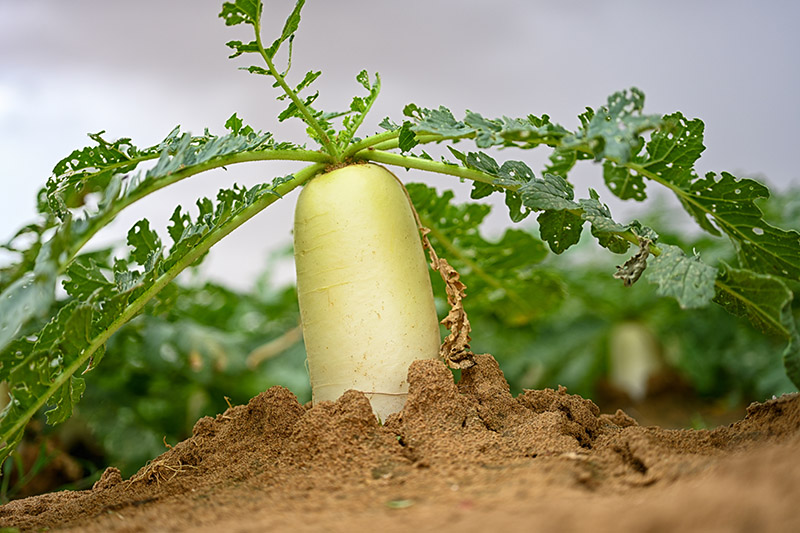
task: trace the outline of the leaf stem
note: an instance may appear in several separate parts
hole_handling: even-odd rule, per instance
[[[398,166],[448,175],[494,185],[495,178],[487,173],[453,164],[435,161],[415,156],[398,154],[396,153],[369,148],[360,151],[353,156],[353,160],[369,161]]]
[[[322,163],[331,163],[331,158],[326,154],[318,151],[300,150],[267,150],[232,154],[213,159],[204,163],[177,171],[161,179],[154,180],[151,186],[145,187],[140,191],[115,201],[111,209],[93,222],[91,227],[87,232],[69,251],[67,258],[59,267],[58,274],[63,274],[69,265],[78,253],[91,239],[97,232],[111,222],[122,210],[150,194],[184,179],[206,171],[239,163],[246,162],[274,160],[289,160]]]
[[[358,152],[377,145],[386,141],[398,138],[400,131],[399,127],[398,129],[384,132],[374,135],[368,137],[350,145],[342,154],[343,161],[352,157]]]
[[[263,5],[259,1],[258,10],[258,14],[253,24],[255,31],[256,43],[260,54],[264,60],[271,74],[284,92],[291,100],[303,116],[304,121],[317,135],[321,143],[333,160],[334,164],[342,161],[340,150],[332,141],[316,119],[294,90],[287,84],[284,77],[276,68],[271,58],[264,48],[261,37],[261,33],[260,16]]]
[[[351,140],[361,125],[364,119],[371,109],[381,88],[381,82],[379,74],[375,73],[376,79],[375,86],[370,91],[371,95],[366,98],[366,106],[364,110],[356,114],[354,121],[346,129],[343,137],[340,142],[340,147],[342,150],[346,149]],[[344,160],[344,154],[342,154],[342,160]]]
[[[325,169],[326,163],[316,163],[306,167],[294,174],[294,179],[279,185],[274,190],[275,194],[265,194],[259,200],[248,206],[217,229],[210,232],[202,239],[184,256],[177,261],[166,271],[157,278],[154,283],[128,304],[112,323],[95,337],[76,359],[56,377],[43,395],[34,402],[0,439],[0,442],[8,442],[13,435],[22,429],[35,414],[59,388],[65,384],[113,334],[143,309],[146,304],[172,281],[182,271],[203,255],[215,244],[277,200],[301,185]]]

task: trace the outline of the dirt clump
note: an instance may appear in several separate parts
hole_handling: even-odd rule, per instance
[[[623,411],[603,415],[593,402],[560,390],[528,391],[514,398],[495,359],[481,354],[456,385],[443,362],[418,360],[409,370],[410,392],[405,408],[380,425],[363,394],[351,390],[336,401],[303,407],[289,390],[274,386],[245,404],[197,421],[190,438],[170,448],[126,481],[115,468],[109,468],[91,490],[58,492],[15,501],[0,507],[0,526],[29,530],[118,531],[260,531],[269,528],[298,531],[418,530],[530,530],[547,527],[599,531],[779,531],[800,530],[800,521],[792,502],[800,493],[800,466],[794,458],[800,442],[800,396],[789,395],[750,407],[743,421],[713,430],[671,430],[640,426]]]

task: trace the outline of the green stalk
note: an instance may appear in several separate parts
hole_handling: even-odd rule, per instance
[[[727,221],[721,218],[713,211],[709,210],[701,204],[696,201],[693,195],[689,194],[683,189],[661,178],[658,174],[651,172],[641,165],[629,162],[622,165],[654,181],[671,190],[684,201],[706,214],[712,217],[716,223],[725,228],[725,233],[732,236],[735,235],[741,240],[757,244],[736,228],[727,223]],[[760,246],[759,246],[765,253],[771,253]]]
[[[60,373],[48,388],[45,394],[29,407],[17,421],[4,435],[0,436],[0,442],[10,442],[12,436],[22,429],[55,392],[68,381],[113,334],[142,310],[146,304],[173,280],[185,269],[206,253],[211,247],[254,216],[283,196],[306,182],[326,167],[325,163],[316,163],[306,167],[294,174],[294,179],[278,186],[274,190],[276,194],[266,194],[260,200],[245,208],[221,227],[211,232],[196,244],[190,251],[156,279],[154,283],[127,305],[120,315],[103,331],[94,338],[80,356]]]
[[[342,154],[343,160],[346,160],[354,156],[357,152],[377,145],[386,141],[398,138],[400,130],[398,129],[370,136],[349,146]]]
[[[245,162],[275,160],[290,160],[323,163],[330,163],[330,157],[326,154],[317,151],[299,150],[270,150],[248,152],[226,155],[201,164],[183,169],[153,182],[152,186],[114,202],[112,209],[98,219],[91,229],[81,238],[69,252],[67,259],[63,262],[58,271],[59,276],[63,273],[78,253],[98,231],[111,222],[122,210],[150,194],[184,179],[206,171],[239,163]]]
[[[494,185],[495,178],[488,174],[480,171],[459,166],[408,155],[403,155],[391,152],[368,148],[353,155],[353,160],[369,161],[433,172],[448,175]]]
[[[444,136],[437,134],[419,134],[415,135],[415,139],[419,145],[420,144],[436,143],[451,140],[468,139],[474,137],[474,132],[459,136]],[[394,149],[399,147],[399,139],[393,139],[382,142],[373,144],[371,147],[376,150],[387,150]]]
[[[260,20],[262,5],[259,3],[258,13],[254,23],[256,43],[260,54],[264,60],[271,74],[284,92],[291,100],[303,116],[304,122],[316,133],[325,149],[332,158],[334,163],[338,163],[342,161],[340,150],[331,140],[307,107],[295,92],[289,86],[286,82],[284,76],[277,70],[271,57],[267,54],[262,42]]]
[[[412,156],[398,154],[390,152],[369,148],[355,154],[353,159],[371,161],[449,175],[497,186],[494,177],[481,171],[466,168],[459,166]],[[634,244],[639,245],[639,238],[631,231],[627,231],[616,234]],[[656,245],[650,245],[650,252],[657,257],[662,252]],[[500,186],[508,190],[515,191],[514,187]],[[576,215],[580,216],[582,211],[573,211]]]
[[[357,113],[355,120],[343,133],[343,137],[339,140],[339,145],[341,149],[345,149],[360,126],[368,113],[369,113],[380,90],[381,84],[380,76],[376,72],[376,98],[367,97],[367,105],[363,112]],[[346,157],[342,154],[342,161]]]

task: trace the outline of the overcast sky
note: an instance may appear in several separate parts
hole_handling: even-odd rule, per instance
[[[297,77],[313,67],[324,71],[317,83],[324,109],[345,107],[358,90],[353,78],[362,68],[381,72],[384,90],[362,134],[371,133],[384,115],[400,119],[402,107],[410,102],[429,107],[445,104],[458,114],[468,108],[488,116],[546,114],[571,129],[585,106],[599,106],[611,92],[637,85],[647,94],[647,113],[681,112],[706,121],[706,151],[698,169],[732,172],[741,176],[760,176],[776,189],[800,183],[796,160],[797,126],[800,122],[800,33],[796,29],[800,3],[789,1],[547,1],[406,0],[402,1],[308,0],[295,44],[293,71]],[[222,134],[224,121],[234,111],[257,129],[272,131],[281,139],[303,142],[303,127],[274,121],[281,108],[267,79],[237,71],[223,42],[251,38],[242,27],[227,28],[219,17],[220,0],[140,0],[132,3],[103,0],[0,0],[0,239],[4,240],[34,216],[34,196],[58,160],[89,141],[84,134],[105,129],[109,138],[130,136],[139,147],[157,143],[177,124],[198,134],[205,127]],[[243,287],[263,268],[266,249],[289,241],[294,198],[288,198],[268,209],[213,250],[206,269],[212,277]],[[123,238],[134,221],[145,216],[162,229],[176,204],[191,205],[199,195],[214,195],[218,188],[237,182],[249,185],[290,172],[296,166],[270,163],[240,166],[187,180],[124,212],[111,230],[98,238],[104,243]],[[265,19],[278,32],[293,1],[267,1]],[[599,187],[604,200],[614,204],[602,187],[600,168],[584,163],[575,179]],[[540,158],[520,151],[503,156],[528,160],[538,172]],[[460,184],[444,176],[428,180],[443,187]],[[420,175],[408,173],[406,180],[420,180]],[[502,212],[492,222],[501,225]]]

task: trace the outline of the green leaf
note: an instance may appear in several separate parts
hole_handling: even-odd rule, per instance
[[[306,0],[297,0],[294,8],[285,22],[283,30],[280,37],[274,41],[272,45],[268,48],[265,51],[269,58],[273,58],[282,43],[289,39],[293,38],[294,34],[297,30],[299,26],[301,16],[300,14]]]
[[[418,122],[412,129],[418,133],[427,133],[440,135],[445,138],[457,138],[466,136],[471,134],[475,131],[463,122],[456,120],[451,111],[442,105],[437,109],[433,110],[425,108],[420,108],[413,104],[409,104],[404,109],[404,114],[409,117],[414,119]]]
[[[477,113],[467,111],[464,121],[464,123],[475,131],[475,139],[476,145],[480,148],[486,148],[497,145],[502,145],[504,141],[500,135],[503,129],[502,121],[486,119]]]
[[[520,222],[526,218],[530,212],[528,208],[523,206],[521,196],[510,190],[505,190],[505,203],[508,209],[511,220],[516,223]]]
[[[393,121],[387,116],[379,123],[379,127],[387,131],[394,131],[402,127]]]
[[[237,40],[227,41],[226,46],[234,50],[234,53],[229,56],[230,59],[235,58],[245,53],[259,53],[260,51],[257,41],[251,41],[247,43]],[[262,74],[266,74],[269,72],[260,67],[254,66],[245,69],[253,73]]]
[[[786,309],[790,318],[793,293],[780,278],[743,269],[736,269],[724,263],[717,279],[717,290],[713,300],[735,316],[746,318],[760,331],[772,334],[778,334],[788,339],[792,336],[793,320],[785,321]]]
[[[84,389],[84,383],[73,375],[88,363],[92,369],[103,355],[104,346],[110,335],[139,312],[185,268],[207,251],[210,246],[274,201],[278,194],[271,185],[261,184],[248,189],[235,186],[229,190],[220,190],[216,206],[209,200],[199,202],[201,212],[196,221],[185,225],[178,241],[174,243],[167,257],[162,257],[160,240],[145,221],[138,222],[129,233],[131,251],[129,260],[116,260],[114,264],[115,284],[103,283],[94,271],[81,280],[79,275],[92,270],[91,262],[71,270],[77,276],[68,280],[79,294],[90,293],[83,302],[75,299],[63,306],[55,317],[30,340],[26,338],[14,340],[0,356],[0,378],[10,382],[10,403],[0,419],[0,442],[7,446],[0,450],[0,457],[6,456],[19,436],[19,431],[44,403],[49,402],[56,407],[49,412],[49,421],[58,422],[68,417]],[[304,180],[319,170],[319,164],[305,169]],[[184,222],[184,217],[176,216],[172,220]],[[93,283],[100,289],[89,292]],[[163,310],[163,306],[153,306],[155,311]],[[284,190],[292,190],[292,185],[284,185]]]
[[[579,241],[583,222],[589,222],[592,227],[592,233],[601,245],[615,253],[623,253],[628,249],[630,242],[621,235],[635,229],[637,235],[656,235],[648,228],[644,228],[636,221],[624,226],[614,221],[607,206],[601,203],[596,192],[590,188],[590,198],[575,202],[572,186],[562,177],[547,173],[543,179],[532,179],[519,188],[523,205],[532,211],[544,211],[538,218],[542,238],[547,241],[554,253],[560,253]]]
[[[563,139],[562,146],[566,148],[587,149],[593,154],[596,160],[609,159],[621,163],[629,161],[638,151],[641,133],[656,128],[661,122],[661,117],[654,115],[641,115],[644,104],[644,95],[638,88],[633,88],[628,91],[617,92],[609,97],[606,105],[601,107],[586,121],[580,131]]]
[[[574,194],[572,186],[563,178],[556,175],[546,174],[543,179],[534,179],[529,182],[519,191],[522,197],[523,203],[529,208],[535,211],[548,210],[571,210],[578,209],[579,205],[574,202]]]
[[[687,209],[704,228],[715,234],[719,234],[714,225],[730,237],[738,249],[741,265],[757,272],[797,279],[800,275],[800,232],[776,228],[763,220],[763,213],[756,204],[756,200],[769,197],[769,189],[754,180],[737,178],[724,171],[720,177],[710,172],[703,178],[688,183],[684,189],[673,189]]]
[[[63,286],[66,292],[74,298],[81,299],[86,299],[93,293],[98,290],[109,290],[115,285],[107,279],[96,262],[91,258],[78,257],[67,269],[67,278],[63,282]]]
[[[551,122],[549,115],[536,116],[532,114],[523,119],[516,119],[505,117],[501,119],[502,129],[494,139],[501,138],[503,146],[516,146],[522,148],[533,148],[540,145],[559,146],[564,136],[570,133],[564,127]],[[496,140],[494,144],[501,144]]]
[[[796,387],[800,388],[800,335],[796,327],[791,331],[791,335],[789,343],[784,351],[783,356],[784,367],[789,378]]]
[[[148,219],[141,219],[128,231],[127,242],[132,249],[131,254],[131,258],[138,263],[144,265],[148,262],[153,253],[159,252],[161,247],[161,242],[157,233],[150,228]]]
[[[782,230],[762,221],[758,225],[754,225],[751,229],[748,225],[738,226],[740,238],[733,238],[739,247],[738,259],[742,265],[753,270],[796,280],[800,277],[800,233],[793,230]]]
[[[579,204],[583,211],[582,219],[589,222],[592,226],[592,234],[597,238],[600,245],[615,253],[623,253],[629,249],[630,242],[626,239],[619,235],[626,232],[632,227],[629,225],[623,225],[614,221],[608,207],[599,201],[599,195],[592,189],[590,189],[590,199],[580,199]]]
[[[578,151],[574,149],[567,149],[558,146],[553,151],[549,157],[550,162],[544,169],[543,174],[553,174],[565,178],[578,161],[592,159],[592,155],[588,153]]]
[[[796,386],[800,387],[800,338],[793,313],[794,294],[780,278],[770,275],[760,274],[744,269],[736,269],[725,264],[717,279],[717,292],[713,300],[734,315],[746,318],[756,327],[764,332],[778,335],[789,341],[783,355],[784,365],[788,376]]]
[[[677,112],[662,117],[661,125],[653,133],[650,140],[646,146],[647,157],[643,164],[644,168],[650,172],[657,174],[667,182],[683,188],[696,177],[693,168],[695,163],[705,149],[703,142],[704,123],[698,119],[688,120],[681,113]]]
[[[649,281],[658,285],[657,293],[662,296],[670,296],[676,299],[683,309],[704,307],[714,298],[717,269],[702,262],[697,255],[689,257],[677,246],[660,244],[661,254],[653,259],[647,270]]]
[[[55,406],[51,409],[45,412],[48,424],[53,425],[61,423],[69,419],[72,415],[74,405],[81,399],[85,390],[85,380],[79,377],[72,376],[58,391],[52,398],[55,402]]]
[[[90,322],[93,311],[90,306],[73,301],[61,308],[57,315],[35,336],[35,340],[20,340],[11,345],[0,357],[5,362],[2,375],[9,383],[9,402],[0,419],[0,442],[14,443],[18,422],[33,415],[33,406],[42,398],[48,398],[48,390],[53,388],[58,380],[73,372],[67,369],[80,362],[81,349],[90,333]],[[57,387],[58,396],[53,403],[56,407],[49,416],[57,420],[70,413],[73,405],[83,391],[83,385],[80,380]],[[0,450],[0,458],[5,457],[10,449]]]
[[[404,121],[400,129],[398,140],[398,146],[401,152],[407,152],[414,148],[418,143],[415,132],[412,129],[412,123],[408,121]]]
[[[645,154],[624,165],[631,171],[657,181],[669,187],[702,228],[714,235],[726,234],[738,249],[738,258],[742,266],[757,272],[797,279],[800,275],[800,232],[777,229],[764,221],[763,214],[755,201],[769,197],[769,191],[763,184],[751,179],[740,179],[727,172],[707,174],[700,179],[692,169],[703,150],[703,123],[698,119],[689,120],[679,113],[663,116],[661,126],[653,134],[645,149]]]
[[[606,184],[613,194],[623,200],[633,199],[637,201],[642,201],[646,199],[645,184],[642,175],[623,166],[620,166],[611,161],[606,160],[603,165],[603,176]]]
[[[577,215],[567,210],[547,210],[538,215],[537,220],[539,224],[541,238],[548,243],[549,247],[554,253],[559,254],[575,244],[579,242],[584,222],[580,215]]]
[[[256,133],[251,126],[245,125],[235,112],[225,123],[223,126],[234,134],[246,136]]]
[[[219,17],[223,18],[227,26],[231,26],[241,24],[249,24],[254,26],[258,24],[261,10],[261,0],[236,0],[233,2],[224,2]]]
[[[315,80],[321,76],[322,72],[320,71],[308,71],[305,75],[301,82],[296,85],[294,91],[297,94],[310,86]],[[278,100],[283,100],[289,97],[285,93],[278,96]],[[273,85],[273,87],[279,87],[277,80]]]
[[[22,329],[32,318],[43,315],[49,310],[55,298],[54,294],[56,279],[56,272],[52,263],[45,261],[39,263],[34,271],[25,274],[7,287],[0,295],[0,352],[9,345]]]
[[[356,77],[357,82],[363,87],[369,91],[368,95],[364,97],[358,96],[354,97],[351,103],[349,112],[344,113],[344,117],[342,121],[343,129],[337,136],[337,143],[343,150],[351,142],[357,130],[360,126],[379,94],[381,85],[379,75],[376,74],[374,85],[370,83],[369,75],[366,70],[362,70]],[[406,137],[403,143],[405,147],[410,143]]]
[[[178,140],[180,130],[176,126],[161,143],[151,147],[141,149],[132,144],[130,138],[123,138],[110,142],[103,138],[103,131],[88,135],[97,144],[75,150],[55,165],[52,177],[47,181],[44,192],[47,206],[54,215],[63,220],[69,215],[68,209],[82,206],[87,195],[107,188],[114,175],[131,171],[144,161],[155,158],[163,150]]]

